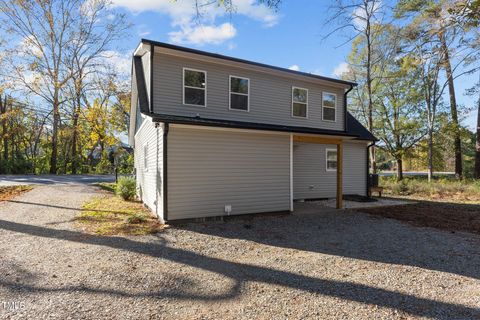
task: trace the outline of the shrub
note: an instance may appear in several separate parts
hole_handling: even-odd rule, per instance
[[[132,200],[135,198],[136,192],[136,183],[134,178],[130,177],[120,177],[116,186],[116,194],[125,200]]]

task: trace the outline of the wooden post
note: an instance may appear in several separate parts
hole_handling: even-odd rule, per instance
[[[341,142],[337,144],[337,181],[336,202],[336,208],[338,209],[342,209],[343,207],[343,145]]]

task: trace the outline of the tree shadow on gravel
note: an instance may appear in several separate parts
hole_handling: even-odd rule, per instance
[[[273,217],[261,216],[232,217],[223,222],[195,223],[179,225],[180,228],[194,232],[231,239],[241,239],[277,247],[294,249],[391,264],[412,266],[430,270],[439,271],[480,279],[480,251],[475,243],[467,244],[466,241],[458,242],[456,236],[446,232],[420,228],[414,228],[379,217],[351,211],[324,210],[320,208],[318,213],[297,215],[293,214]]]
[[[185,286],[180,290],[174,291],[167,289],[155,292],[149,291],[133,294],[118,290],[93,288],[85,286],[71,286],[60,288],[41,287],[22,283],[12,283],[0,277],[0,285],[14,291],[34,293],[39,292],[75,292],[80,291],[88,293],[130,297],[165,297],[183,299],[192,299],[204,301],[232,299],[241,295],[241,288],[248,282],[257,282],[282,286],[290,288],[372,305],[377,305],[400,310],[412,315],[436,318],[459,318],[480,317],[480,309],[460,305],[421,298],[406,294],[349,282],[320,279],[283,271],[241,263],[200,255],[193,252],[150,242],[145,243],[120,237],[88,236],[79,232],[66,230],[60,230],[0,220],[0,229],[41,237],[59,240],[78,242],[85,244],[98,245],[145,255],[178,263],[216,273],[232,279],[234,284],[224,293],[215,295],[198,295],[189,291]]]

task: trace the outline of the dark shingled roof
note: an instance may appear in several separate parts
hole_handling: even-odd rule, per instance
[[[224,60],[247,64],[270,69],[280,71],[291,74],[294,74],[326,81],[338,83],[346,85],[356,86],[357,84],[354,82],[322,76],[313,74],[270,65],[247,60],[209,52],[194,49],[170,44],[146,39],[142,39],[140,43],[147,43],[155,46],[179,51],[211,57]]]
[[[347,113],[347,127],[348,133],[352,134],[357,136],[357,139],[361,140],[374,141],[378,141],[378,139],[366,128],[352,115],[348,112]]]
[[[333,130],[309,127],[291,126],[263,123],[248,122],[231,120],[217,119],[197,117],[180,116],[154,113],[151,113],[147,116],[151,116],[154,122],[165,122],[179,124],[185,124],[206,126],[245,129],[275,131],[300,133],[311,134],[319,134],[341,136],[346,136],[357,137],[357,135],[347,132],[339,130]]]

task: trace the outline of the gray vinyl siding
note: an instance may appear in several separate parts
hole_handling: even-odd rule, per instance
[[[162,192],[163,162],[163,131],[162,127],[155,128],[155,126],[149,119],[145,119],[143,125],[135,136],[134,162],[136,171],[137,194],[144,204],[152,210],[159,218],[163,219],[163,196]],[[147,163],[145,167],[144,156],[144,146],[148,144]]]
[[[327,198],[336,197],[336,171],[326,171],[326,149],[336,149],[336,145],[332,145],[301,143],[295,143],[293,147],[293,188],[295,200],[302,199]],[[343,194],[355,194],[366,195],[366,143],[344,143],[343,178]]]
[[[367,163],[367,146],[366,142],[359,142],[355,143],[344,143],[344,157],[343,161],[344,165],[343,180],[343,194],[353,194],[366,195],[367,171],[366,167]]]
[[[224,210],[226,205],[232,205],[232,215],[265,212],[284,211],[290,209],[289,190],[289,136],[244,132],[234,132],[199,129],[172,126],[169,133],[168,140],[168,220],[225,215]]]
[[[153,78],[154,112],[174,115],[191,116],[219,119],[274,124],[320,128],[336,130],[344,130],[343,87],[333,86],[323,86],[317,83],[305,81],[298,81],[292,78],[276,76],[258,71],[205,62],[196,60],[156,53],[154,57]],[[183,67],[202,70],[207,72],[207,107],[183,105]],[[250,112],[229,110],[229,75],[250,78]],[[308,89],[308,119],[292,117],[291,103],[292,99],[292,86],[300,87]],[[323,91],[337,94],[336,122],[322,121],[322,95]]]
[[[151,54],[150,52],[146,52],[142,57],[142,62],[146,87],[147,91],[147,95],[149,103],[150,105],[151,101],[151,84],[150,86],[151,73],[150,69],[151,67],[151,63],[150,58]]]

